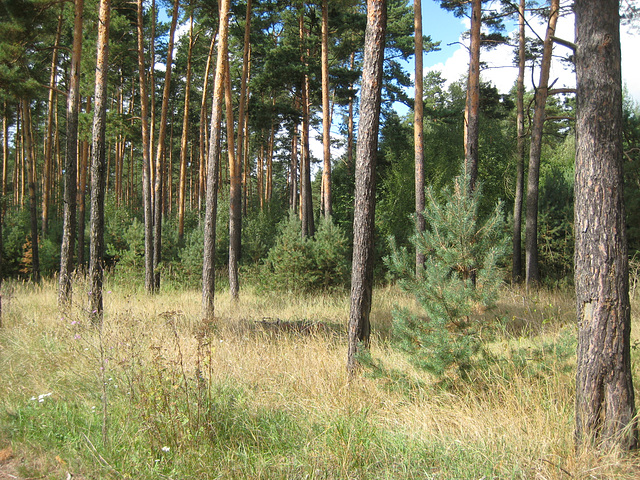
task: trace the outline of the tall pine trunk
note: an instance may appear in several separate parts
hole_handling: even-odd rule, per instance
[[[471,0],[472,9],[471,18],[470,55],[465,113],[464,145],[465,149],[465,172],[469,179],[470,185],[470,192],[474,191],[478,173],[478,164],[479,126],[480,82],[480,53],[481,33],[482,11],[482,0]]]
[[[356,175],[354,221],[353,227],[354,235],[348,337],[348,348],[347,369],[352,376],[355,372],[357,363],[356,354],[363,348],[368,348],[370,339],[370,316],[373,281],[374,225],[375,209],[375,169],[377,153],[383,65],[387,15],[387,0],[367,0],[367,24],[365,34],[364,58],[356,162]]]
[[[232,299],[237,299],[239,295],[239,288],[238,265],[241,253],[242,209],[242,167],[244,162],[245,120],[247,102],[250,37],[252,1],[248,0],[246,8],[243,53],[243,61],[238,114],[238,127],[236,149],[237,160],[234,170],[230,172],[229,226],[229,276],[230,292]]]
[[[66,308],[71,304],[72,296],[72,289],[71,276],[73,272],[73,254],[75,245],[76,225],[78,148],[78,122],[80,98],[80,66],[82,50],[82,39],[84,0],[75,0],[73,43],[67,102],[67,130],[64,181],[63,232],[61,247],[61,255],[58,302],[61,307]]]
[[[49,91],[47,115],[47,123],[45,141],[45,150],[43,170],[42,207],[42,233],[45,237],[48,231],[49,215],[49,208],[51,204],[52,176],[52,162],[54,138],[53,130],[54,126],[54,113],[56,105],[56,89],[58,61],[58,52],[61,35],[64,5],[62,5],[58,20],[53,49],[50,73]]]
[[[202,289],[202,314],[204,319],[213,320],[215,311],[214,305],[215,293],[215,254],[218,186],[221,127],[225,77],[225,65],[228,52],[228,27],[230,0],[221,0],[219,16],[218,43],[218,48],[214,86],[211,120],[210,145],[207,162],[207,180],[204,233]]]
[[[329,72],[328,49],[328,0],[322,0],[321,55],[322,95],[322,113],[323,135],[323,162],[322,185],[322,206],[325,217],[328,218],[332,215],[331,200],[331,160],[330,139],[331,117],[329,105]]]
[[[155,159],[155,173],[153,207],[153,225],[154,229],[153,242],[153,291],[156,292],[160,289],[160,279],[161,275],[160,271],[162,238],[162,223],[164,204],[163,192],[165,156],[165,142],[167,134],[168,118],[168,111],[169,103],[174,41],[179,9],[179,0],[174,0],[173,11],[168,43],[165,73],[161,111],[160,124],[158,135],[158,141]]]
[[[414,23],[415,57],[414,132],[415,192],[415,202],[416,228],[417,232],[424,232],[426,227],[425,220],[423,214],[425,207],[425,194],[423,133],[424,125],[423,110],[424,106],[423,101],[423,41],[421,0],[414,0]],[[416,273],[420,276],[424,265],[425,258],[423,253],[416,249]]]
[[[538,260],[537,234],[540,160],[542,147],[542,138],[545,119],[545,111],[548,94],[548,86],[552,56],[553,42],[559,11],[559,0],[551,0],[550,15],[544,44],[539,83],[535,93],[534,115],[531,128],[531,138],[527,184],[526,211],[525,238],[525,250],[526,284],[528,288],[537,285],[540,279]]]
[[[522,222],[522,214],[524,191],[525,138],[524,123],[524,81],[526,61],[525,12],[525,0],[520,0],[519,11],[519,35],[518,58],[518,72],[516,92],[516,103],[517,117],[516,122],[517,130],[516,179],[514,205],[514,213],[512,247],[512,283],[517,284],[522,280],[522,244],[521,240]]]
[[[185,94],[181,143],[180,156],[180,167],[178,193],[178,232],[179,240],[182,242],[184,234],[185,205],[187,162],[189,115],[189,107],[191,80],[192,62],[192,54],[194,41],[193,36],[193,12],[190,17],[189,28],[189,42],[187,60],[187,67],[185,83]]]
[[[575,230],[576,234],[575,267],[578,331],[576,390],[576,441],[579,449],[592,446],[606,450],[630,450],[638,447],[638,433],[630,355],[630,333],[631,327],[628,270],[628,253],[623,194],[624,190],[622,136],[623,131],[619,4],[618,0],[577,0],[575,4],[576,30],[577,115],[576,120]]]
[[[143,161],[142,176],[142,187],[145,231],[145,290],[150,294],[154,289],[153,266],[153,210],[151,188],[151,138],[149,120],[149,102],[148,85],[144,55],[143,12],[143,0],[137,0],[137,22],[138,64],[141,112]]]
[[[89,316],[93,324],[101,324],[103,319],[104,233],[104,209],[106,174],[105,128],[106,124],[107,88],[108,54],[110,11],[110,0],[100,0],[96,71],[94,102],[94,113],[92,135],[91,168],[90,231],[90,269]]]

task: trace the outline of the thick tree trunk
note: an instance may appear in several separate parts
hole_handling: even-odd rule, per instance
[[[151,146],[148,103],[149,99],[148,90],[148,86],[144,56],[143,10],[143,0],[138,0],[137,5],[137,21],[138,63],[141,110],[142,137],[143,157],[142,180],[142,186],[145,232],[145,288],[148,293],[153,292],[154,288],[153,265],[153,213],[151,189]]]
[[[520,283],[522,279],[522,254],[521,243],[522,213],[524,190],[525,139],[524,122],[524,79],[526,62],[525,11],[525,0],[520,0],[519,11],[519,38],[518,61],[519,67],[517,80],[516,105],[517,114],[516,123],[517,128],[516,179],[514,205],[514,222],[512,244],[512,284]]]
[[[179,7],[179,0],[174,0],[172,19],[169,35],[169,41],[167,51],[165,74],[158,141],[155,160],[154,204],[153,221],[154,232],[153,239],[154,244],[153,249],[153,266],[154,274],[153,289],[155,293],[160,289],[160,265],[162,257],[161,253],[162,237],[162,223],[164,202],[163,195],[165,143],[168,123],[168,112],[173,54],[174,40],[177,23]]]
[[[105,139],[107,92],[108,52],[110,13],[110,0],[100,0],[95,89],[91,160],[90,241],[90,266],[89,317],[94,324],[101,324],[103,317],[103,289],[104,225],[104,209],[106,174]]]
[[[230,0],[221,0],[219,18],[218,49],[216,65],[211,121],[210,145],[207,162],[208,166],[204,231],[202,291],[202,314],[204,319],[214,319],[215,277],[215,252],[218,184],[219,175],[218,170],[220,150],[221,123],[223,106],[225,75],[225,65],[228,53],[228,27]]]
[[[474,190],[478,174],[479,117],[480,85],[480,50],[482,11],[482,0],[471,0],[472,9],[471,18],[470,41],[470,54],[466,104],[465,111],[464,137],[465,157],[465,172],[469,179],[470,185],[470,193]]]
[[[544,44],[540,75],[540,81],[535,93],[534,115],[531,128],[531,138],[527,184],[525,239],[525,252],[526,284],[528,288],[536,286],[540,280],[538,263],[537,231],[540,160],[542,146],[542,137],[545,118],[545,110],[548,93],[548,87],[553,45],[553,39],[559,14],[559,0],[551,0],[550,16]]]
[[[415,199],[416,229],[419,232],[424,232],[426,227],[425,220],[423,214],[425,208],[424,161],[423,134],[424,125],[423,120],[423,41],[421,0],[414,0],[414,27],[415,49],[415,66],[414,125]],[[424,253],[416,250],[416,274],[421,276],[424,265],[425,259]]]
[[[66,308],[71,304],[72,296],[71,276],[73,272],[73,254],[75,245],[76,223],[77,186],[78,144],[78,121],[80,98],[80,65],[82,50],[82,38],[84,0],[75,0],[73,43],[69,84],[69,89],[67,99],[67,130],[64,181],[63,232],[61,247],[61,257],[58,301],[59,307]]]
[[[322,23],[321,60],[322,92],[322,111],[323,133],[323,162],[322,185],[322,205],[324,214],[327,219],[332,215],[331,201],[331,163],[330,136],[331,118],[329,104],[329,72],[328,49],[328,0],[322,0]]]
[[[184,237],[184,228],[186,183],[187,163],[188,138],[189,118],[189,108],[192,62],[192,54],[194,41],[193,36],[193,14],[191,14],[189,25],[189,43],[187,59],[187,67],[185,83],[185,94],[180,155],[180,168],[178,194],[178,235],[181,243]]]
[[[365,35],[365,43],[357,150],[354,222],[353,228],[354,234],[349,323],[348,335],[349,339],[347,369],[352,376],[357,366],[356,353],[363,348],[368,348],[370,336],[370,316],[373,281],[374,222],[375,212],[375,168],[377,152],[383,64],[387,15],[387,0],[367,0],[367,23]]]
[[[628,450],[638,447],[638,434],[630,360],[630,314],[628,274],[628,255],[623,196],[622,105],[619,23],[619,2],[615,0],[579,0],[575,2],[577,48],[576,53],[577,95],[576,139],[575,225],[576,238],[575,269],[578,327],[578,350],[576,384],[576,439],[578,448],[593,446],[607,450],[612,448]]]

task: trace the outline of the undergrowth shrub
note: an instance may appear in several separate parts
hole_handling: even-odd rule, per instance
[[[482,313],[495,304],[502,279],[498,263],[506,251],[506,237],[500,203],[496,206],[493,213],[484,220],[478,217],[480,190],[469,191],[467,177],[460,176],[455,179],[454,188],[438,199],[431,188],[426,191],[427,206],[424,212],[427,227],[424,232],[416,232],[411,241],[415,248],[425,255],[424,270],[417,275],[415,271],[415,257],[405,248],[397,248],[391,238],[392,254],[385,260],[391,272],[396,275],[402,289],[414,295],[424,313],[419,316],[405,309],[395,309],[393,313],[394,340],[401,351],[405,352],[413,364],[439,377],[446,375],[466,379],[470,371],[484,363],[488,354],[482,347],[482,331],[486,324]]]
[[[315,290],[327,290],[345,286],[348,274],[348,240],[342,229],[334,224],[331,220],[321,219],[315,237],[302,237],[301,221],[293,212],[279,226],[279,234],[276,239],[275,245],[270,249],[264,262],[259,269],[258,278],[260,285],[267,290],[278,290],[302,292],[307,292]]]

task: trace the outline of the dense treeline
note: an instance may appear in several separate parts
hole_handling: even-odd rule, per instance
[[[246,275],[267,279],[275,264],[271,247],[285,248],[295,210],[306,236],[345,257],[335,262],[346,265],[350,250],[341,239],[351,239],[359,82],[364,40],[365,9],[361,2],[345,0],[328,5],[328,113],[322,99],[322,2],[232,2],[229,27],[229,71],[230,107],[225,111],[221,136],[216,252],[218,270],[228,263],[230,243]],[[3,4],[0,86],[2,116],[3,276],[53,275],[60,268],[67,126],[66,105],[70,82],[74,18],[73,3],[41,0],[23,0]],[[159,195],[161,212],[154,217],[162,240],[154,272],[194,284],[200,281],[211,102],[218,17],[215,6],[199,1],[159,2],[143,2],[143,38],[149,102],[150,195]],[[114,0],[111,6],[106,124],[106,259],[142,282],[145,252],[142,119],[135,4]],[[413,116],[400,117],[393,108],[396,101],[412,107],[407,59],[413,55],[413,10],[402,0],[389,1],[376,197],[376,265],[381,273],[390,235],[401,245],[408,245],[413,229],[414,188]],[[540,273],[544,282],[571,282],[573,260],[573,220],[574,102],[571,94],[549,97],[541,153],[538,232]],[[490,212],[497,200],[503,200],[505,215],[513,211],[516,177],[516,89],[503,96],[490,84],[480,82],[479,165],[483,193],[481,211]],[[465,78],[447,87],[440,73],[425,76],[424,95],[425,108],[424,137],[425,183],[438,191],[452,183],[465,156],[464,129],[467,83]],[[84,6],[77,161],[77,244],[75,256],[79,272],[87,268],[89,168],[97,28],[97,3],[87,0]],[[628,100],[624,111],[625,184],[631,255],[640,249],[637,227],[638,171],[639,114],[637,105]],[[328,164],[309,149],[314,131],[322,132],[322,113],[329,115],[333,156]],[[166,66],[174,7],[178,26],[170,75]],[[538,65],[539,41],[527,44],[528,65]],[[336,263],[336,277],[318,284],[344,285],[348,277]],[[534,113],[533,91],[525,97],[527,128]],[[329,210],[334,226],[324,228],[317,222]],[[425,36],[425,53],[438,45]],[[487,13],[487,24],[494,27],[498,21]],[[312,239],[317,228],[324,232],[322,239]],[[229,228],[230,216],[242,227]],[[294,249],[277,255],[295,255]]]

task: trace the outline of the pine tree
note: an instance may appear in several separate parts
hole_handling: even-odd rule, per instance
[[[483,325],[480,313],[494,304],[502,280],[497,263],[505,253],[507,247],[501,204],[497,204],[492,215],[485,220],[479,219],[480,190],[477,185],[472,193],[468,176],[460,176],[455,179],[453,191],[443,193],[440,199],[431,187],[426,190],[426,206],[424,216],[427,226],[424,232],[416,232],[412,239],[413,247],[425,256],[424,274],[416,275],[415,261],[405,248],[399,250],[392,239],[392,254],[385,260],[391,271],[398,276],[401,288],[415,296],[424,312],[421,316],[412,315],[406,309],[394,312],[394,331],[400,349],[406,353],[415,365],[438,376],[457,371],[460,378],[466,378],[481,349],[480,331]]]

